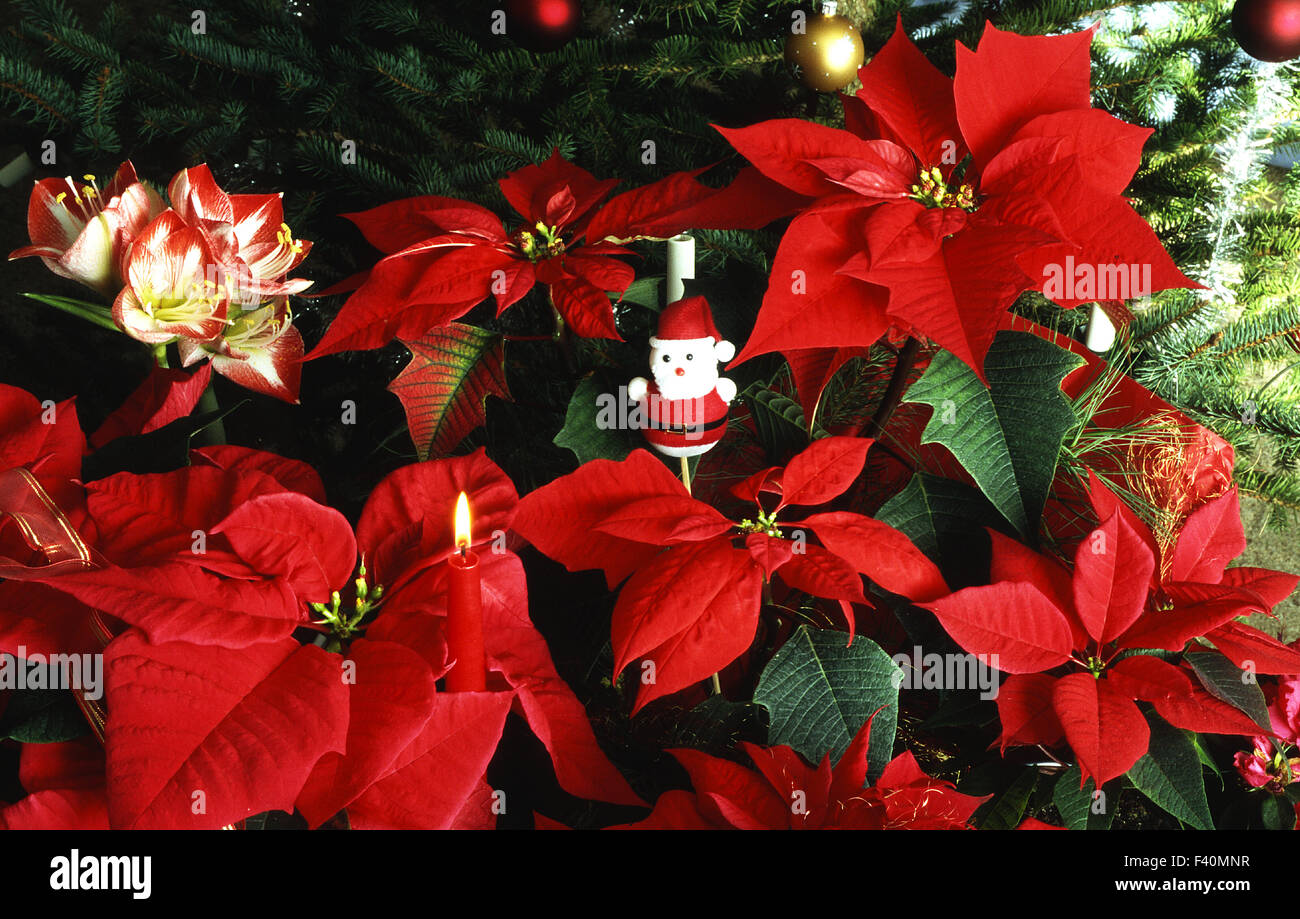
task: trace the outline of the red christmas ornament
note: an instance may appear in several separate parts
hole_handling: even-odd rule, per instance
[[[1234,36],[1244,51],[1258,60],[1274,62],[1286,61],[1300,56],[1300,0],[1237,0],[1232,15],[1232,29]]]
[[[581,18],[581,9],[578,0],[509,0],[505,5],[507,34],[521,46],[532,51],[543,52],[555,50],[567,43],[577,32]]]

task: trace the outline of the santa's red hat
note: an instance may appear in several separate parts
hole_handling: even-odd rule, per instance
[[[660,314],[656,337],[651,340],[668,341],[696,340],[712,337],[715,342],[720,342],[723,338],[714,325],[710,309],[706,299],[702,296],[693,296],[678,300],[666,307]]]

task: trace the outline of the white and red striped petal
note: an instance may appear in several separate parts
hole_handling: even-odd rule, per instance
[[[229,196],[219,187],[206,163],[179,171],[168,185],[168,196],[172,206],[187,223],[193,224],[201,220],[209,220],[233,224],[233,210]]]
[[[249,352],[247,357],[241,359],[228,355],[213,356],[214,370],[248,389],[278,398],[297,405],[304,348],[302,338],[296,327],[290,326],[271,345],[258,351]]]
[[[117,261],[117,280],[125,281],[133,241],[166,209],[159,194],[144,183],[136,183],[129,186],[119,195],[110,201],[105,213],[113,212],[117,214],[119,232],[116,255]]]
[[[233,298],[249,306],[263,299],[301,292],[313,282],[303,279],[286,280],[287,273],[299,264],[310,250],[310,242],[295,240],[284,220],[281,194],[228,194],[219,188],[205,164],[180,171],[173,179],[169,191],[173,206],[184,220],[206,236],[211,254],[223,267],[231,280]]]
[[[207,346],[214,370],[248,389],[297,404],[304,348],[300,333],[292,324],[287,299],[281,299],[244,313],[231,320],[225,335],[217,347]],[[197,360],[193,346],[182,352],[183,361]]]
[[[83,196],[81,191],[89,186],[73,181],[70,177],[44,179],[36,183],[29,201],[27,220],[29,236],[34,245],[64,250],[73,243],[96,212],[93,198]]]
[[[45,262],[56,274],[79,282],[106,295],[111,295],[120,285],[121,228],[116,212],[103,212],[88,221],[74,242],[55,260]]]
[[[107,200],[120,196],[130,187],[141,183],[131,161],[127,160],[120,165],[109,183],[103,190],[103,194]],[[157,193],[153,192],[154,196],[157,197]]]
[[[175,211],[167,211],[147,227],[134,242],[127,268],[127,281],[144,299],[148,293],[172,297],[192,295],[195,283],[210,282],[208,287],[218,283],[220,272],[201,232],[184,224]]]
[[[164,304],[160,309],[157,304],[142,300],[130,286],[123,288],[113,305],[113,317],[118,326],[131,337],[149,344],[161,344],[177,339],[199,342],[217,340],[225,327],[225,305],[196,301]]]
[[[236,228],[239,246],[243,251],[255,246],[275,245],[278,229],[284,223],[282,194],[237,194],[230,196],[232,211],[232,223]]]
[[[158,344],[169,342],[176,337],[175,333],[163,330],[145,308],[130,286],[123,288],[113,303],[112,312],[115,323],[130,337],[149,344]]]
[[[107,189],[101,193],[93,183],[93,176],[87,176],[85,182],[66,177],[41,180],[35,184],[28,206],[28,231],[33,244],[10,252],[10,259],[39,255],[53,272],[86,285],[106,296],[113,296],[123,283],[125,261],[133,238],[162,209],[161,200],[151,189],[136,180],[133,167],[128,161],[121,166]]]

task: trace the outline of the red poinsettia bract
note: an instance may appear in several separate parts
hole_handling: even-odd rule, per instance
[[[1024,290],[1044,290],[1060,305],[1141,296],[1152,290],[1196,286],[1178,270],[1155,236],[1120,194],[1137,168],[1148,131],[1089,107],[1090,30],[1070,35],[1022,37],[987,26],[976,52],[958,45],[956,78],[950,79],[929,63],[903,32],[900,20],[894,35],[861,72],[862,89],[845,103],[847,131],[796,119],[779,119],[735,130],[718,128],[733,146],[769,178],[810,200],[784,234],[756,325],[738,360],[766,353],[871,345],[889,330],[929,337],[979,372],[1008,305]],[[1046,289],[1047,266],[1088,265],[1094,282]],[[1144,291],[1099,292],[1098,274],[1134,280]]]
[[[423,682],[402,681],[389,667],[368,666],[371,682],[363,690],[360,678],[351,695],[353,711],[347,756],[323,759],[297,802],[314,826],[346,805],[353,826],[407,828],[447,826],[476,814],[490,826],[495,819],[481,799],[490,793],[481,780],[511,708],[521,714],[550,754],[560,786],[578,796],[624,804],[641,802],[597,745],[583,706],[556,672],[544,639],[530,621],[524,569],[516,554],[488,547],[511,525],[518,499],[510,479],[479,450],[466,457],[420,463],[400,469],[381,482],[369,499],[357,527],[357,543],[375,582],[385,586],[379,614],[347,651],[360,676],[363,664],[357,654],[409,657],[412,651],[423,661],[425,672],[439,678],[451,665],[443,633],[448,588],[446,560],[455,547],[451,515],[459,492],[466,491],[474,516],[474,539],[482,568],[484,633],[489,679],[486,693],[436,693],[430,706],[420,699]],[[395,739],[406,732],[412,739],[404,748]]]
[[[871,788],[866,788],[868,744],[872,719],[867,719],[833,770],[828,753],[814,770],[789,746],[762,747],[751,743],[741,743],[758,771],[691,749],[669,750],[687,771],[695,791],[669,791],[658,797],[654,810],[645,820],[618,829],[937,829],[969,829],[969,818],[988,797],[973,797],[956,792],[952,784],[926,775],[910,752],[894,757]]]
[[[636,658],[654,662],[654,680],[643,679],[634,710],[657,698],[676,692],[724,668],[749,649],[758,625],[763,581],[776,573],[790,587],[848,605],[866,602],[860,575],[864,575],[884,589],[916,600],[933,599],[949,592],[937,568],[898,531],[874,519],[847,511],[827,511],[795,521],[776,521],[777,512],[791,505],[822,505],[844,492],[862,470],[871,439],[831,437],[816,440],[785,467],[767,469],[741,484],[738,495],[757,502],[760,491],[781,494],[779,506],[767,513],[760,504],[758,519],[735,523],[691,495],[658,458],[640,449],[621,462],[596,460],[524,497],[514,524],[517,533],[570,570],[602,568],[611,589],[626,578],[613,612],[612,633],[616,675]]]
[[[5,805],[0,801],[0,829],[59,829],[76,830],[109,828],[105,784],[104,751],[96,739],[87,736],[72,741],[49,743],[24,743],[21,748],[18,772],[19,783],[28,794],[13,804]]]

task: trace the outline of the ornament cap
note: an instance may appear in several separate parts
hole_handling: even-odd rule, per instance
[[[711,337],[716,342],[722,341],[722,337],[713,322],[711,311],[706,299],[702,296],[693,296],[678,300],[666,307],[660,315],[655,340],[662,341],[698,340]]]

